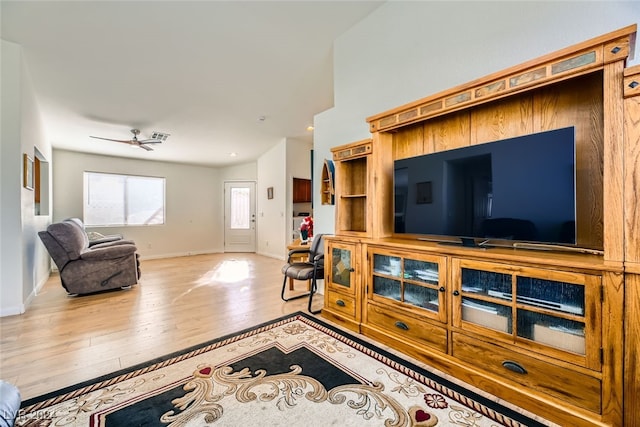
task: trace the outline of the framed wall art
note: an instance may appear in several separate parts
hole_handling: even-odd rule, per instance
[[[32,158],[28,154],[24,153],[23,156],[23,186],[28,189],[33,191],[34,185],[34,163]]]

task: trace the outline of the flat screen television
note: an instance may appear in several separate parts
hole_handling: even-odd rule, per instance
[[[394,161],[394,192],[395,234],[416,234],[420,238],[457,242],[466,245],[475,245],[480,238],[486,244],[491,240],[576,245],[575,160],[575,136],[573,127],[564,128],[398,160]]]

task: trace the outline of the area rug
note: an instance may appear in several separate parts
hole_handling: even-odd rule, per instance
[[[16,426],[289,426],[480,426],[539,426],[543,424],[435,375],[392,354],[314,317],[299,312],[147,363],[23,402]]]

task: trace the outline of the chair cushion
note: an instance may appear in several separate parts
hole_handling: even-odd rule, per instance
[[[78,218],[68,218],[63,221],[65,223],[69,223],[75,226],[81,231],[83,240],[84,242],[84,246],[89,246],[90,242],[87,234],[85,230],[84,223]]]
[[[291,263],[289,264],[285,264],[282,269],[282,273],[286,276],[298,280],[308,280],[313,278],[314,268],[313,264],[309,263]],[[321,275],[323,274],[323,269],[318,269],[318,274]]]
[[[75,224],[71,222],[61,222],[57,223],[54,223],[48,226],[47,230],[51,236],[55,239],[66,252],[70,260],[74,260],[79,258],[81,253],[88,247],[88,240],[85,233]]]

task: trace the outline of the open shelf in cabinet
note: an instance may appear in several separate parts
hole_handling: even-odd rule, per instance
[[[335,169],[333,161],[325,158],[322,170],[321,179],[321,204],[326,205],[333,205],[335,202],[335,186],[334,181],[335,173]]]
[[[364,234],[368,232],[368,202],[367,197],[369,164],[371,151],[371,140],[366,140],[332,149],[335,163],[335,172],[336,216],[336,233],[348,233]]]

